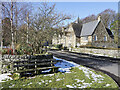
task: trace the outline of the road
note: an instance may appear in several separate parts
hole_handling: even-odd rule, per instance
[[[113,60],[112,58],[112,60],[109,58],[92,57],[88,55],[84,55],[83,53],[83,55],[78,53],[67,52],[63,51],[47,51],[54,54],[53,55],[59,58],[66,59],[64,60],[72,61],[78,64],[88,67],[93,68],[93,69],[101,71],[109,75],[110,76],[120,85],[120,80],[117,79],[120,79],[120,61],[118,60]]]

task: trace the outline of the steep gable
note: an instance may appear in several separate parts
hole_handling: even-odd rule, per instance
[[[82,28],[82,24],[78,23],[74,23],[72,26],[75,34],[77,36],[75,37],[80,37],[80,35]]]
[[[93,21],[83,24],[82,30],[80,36],[87,36],[92,35],[92,34],[100,21],[96,20],[94,21]]]

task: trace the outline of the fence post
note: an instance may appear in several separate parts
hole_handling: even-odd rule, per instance
[[[51,59],[51,67],[53,67],[53,61]],[[52,68],[52,72],[54,72],[54,68]]]
[[[36,63],[37,64],[35,59],[35,73],[36,75],[37,71],[37,69],[36,71],[37,67]]]

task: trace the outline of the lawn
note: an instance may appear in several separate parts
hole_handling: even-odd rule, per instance
[[[89,68],[84,67],[80,65],[79,66],[73,67],[71,69],[64,73],[60,72],[52,74],[43,74],[32,77],[27,78],[23,78],[16,80],[10,80],[5,82],[1,82],[2,87],[0,88],[118,88],[117,84],[108,76],[107,75],[100,72],[97,72]]]

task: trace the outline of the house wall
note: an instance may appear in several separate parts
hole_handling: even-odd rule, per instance
[[[87,45],[91,43],[92,41],[92,36],[82,36],[80,40],[80,45]],[[87,38],[87,39],[86,40],[86,38]]]
[[[114,44],[114,39],[111,38],[107,32],[102,22],[100,20],[100,22],[96,28],[95,31],[92,36],[92,45],[98,47],[116,47],[118,46]],[[107,41],[104,41],[104,36],[108,37],[107,38]],[[95,37],[94,39],[95,34],[97,37],[97,41],[95,41]]]
[[[79,47],[80,45],[80,39],[81,41],[80,37],[76,37],[76,46]]]
[[[54,36],[52,40],[52,44],[55,44],[56,45],[58,41],[57,39],[58,38]]]
[[[70,25],[68,29],[68,31],[67,29],[65,36],[64,33],[61,37],[59,34],[59,37],[55,37],[55,35],[52,40],[52,44],[63,44],[63,48],[64,46],[71,47],[75,47],[76,45],[76,37],[74,31],[72,27],[72,25]]]
[[[70,25],[70,26],[67,32],[68,32],[66,36],[66,46],[69,47],[75,47],[76,45],[76,37],[74,31],[72,27],[72,25]]]

